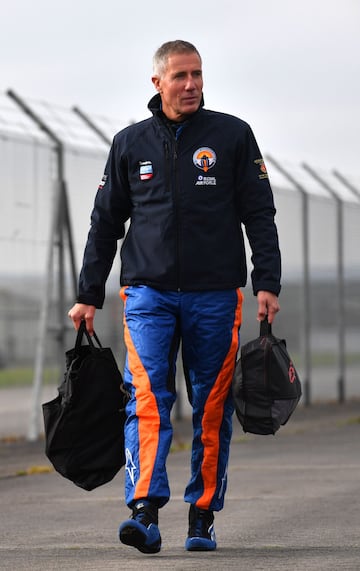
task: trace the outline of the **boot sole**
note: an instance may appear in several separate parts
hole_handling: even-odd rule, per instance
[[[147,535],[138,528],[132,525],[126,525],[119,530],[119,539],[123,544],[137,548],[140,552],[150,554],[158,553],[161,548],[161,541],[146,546]]]
[[[194,537],[196,538],[188,538],[186,541],[185,545],[185,549],[188,551],[215,551],[217,546],[215,541],[209,540],[205,538],[200,538]]]

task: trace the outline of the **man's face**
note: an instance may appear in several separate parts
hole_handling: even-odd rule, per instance
[[[165,72],[162,77],[154,76],[152,80],[155,87],[161,96],[162,102],[162,110],[169,120],[178,122],[183,120],[198,109],[201,101],[203,84],[201,62],[199,56],[195,53],[175,53],[169,56],[167,66]]]

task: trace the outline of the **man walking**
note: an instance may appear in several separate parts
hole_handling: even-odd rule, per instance
[[[245,229],[252,251],[252,286],[258,302],[257,319],[272,322],[279,308],[280,276],[280,259],[273,198],[264,163],[250,127],[237,117],[204,109],[201,55],[190,42],[175,40],[163,44],[155,54],[152,81],[157,92],[148,105],[153,117],[126,128],[115,136],[95,202],[79,283],[79,298],[69,313],[76,329],[84,319],[91,334],[96,308],[102,308],[106,282],[117,248],[117,241],[125,236],[125,222],[131,221],[121,249],[121,294],[124,304],[124,327],[127,352],[124,380],[131,397],[128,404],[125,431],[126,462],[125,471],[125,499],[133,515],[119,526],[120,541],[145,553],[157,553],[162,546],[157,513],[171,498],[165,463],[172,439],[171,410],[176,398],[175,366],[180,340],[185,374],[193,411],[193,436],[190,480],[185,491],[185,501],[190,504],[188,533],[185,544],[187,550],[215,550],[214,513],[224,507],[233,410],[231,387],[239,341],[243,295],[239,288],[246,285],[247,273],[242,225]]]

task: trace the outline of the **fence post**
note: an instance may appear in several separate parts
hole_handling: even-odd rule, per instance
[[[69,210],[65,177],[64,154],[64,145],[53,130],[13,90],[9,89],[6,94],[24,111],[41,130],[45,132],[54,145],[57,161],[57,176],[56,191],[54,200],[46,265],[45,286],[45,294],[41,302],[38,337],[35,360],[33,387],[33,402],[30,417],[28,436],[28,440],[36,440],[39,434],[40,399],[44,365],[46,336],[47,330],[53,329],[56,333],[59,349],[59,365],[62,367],[65,349],[65,335],[66,331],[65,318],[65,292],[64,255],[64,232],[67,231],[70,258],[72,279],[75,297],[76,291],[77,275]],[[59,293],[59,311],[56,326],[49,327],[49,310],[52,280],[53,252],[54,248],[58,249],[59,263],[59,277],[58,281]]]
[[[345,308],[344,297],[345,293],[344,280],[344,234],[343,211],[343,202],[334,189],[307,164],[303,163],[303,168],[327,191],[334,200],[336,205],[337,221],[337,302],[338,324],[338,364],[339,368],[338,385],[338,399],[340,403],[345,402]]]
[[[112,142],[110,138],[108,138],[102,130],[91,120],[89,116],[82,111],[79,107],[75,106],[72,109],[87,125],[89,127],[100,137],[100,139],[108,145],[111,146]]]
[[[346,188],[352,192],[355,197],[359,200],[360,200],[360,191],[345,178],[342,174],[335,170],[332,170],[333,174],[339,181],[343,183]]]
[[[308,194],[304,187],[271,156],[267,154],[266,159],[301,193],[302,207],[302,241],[303,263],[303,286],[302,290],[303,300],[303,313],[302,326],[303,332],[304,364],[305,376],[302,383],[304,388],[304,395],[305,405],[309,406],[311,403],[311,353],[310,349],[311,345],[311,326],[310,317],[311,313],[310,300],[310,283],[309,260],[309,199]]]

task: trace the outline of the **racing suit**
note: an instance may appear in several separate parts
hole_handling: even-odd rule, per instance
[[[280,293],[280,255],[274,218],[275,210],[265,165],[250,127],[239,118],[201,108],[183,124],[172,125],[162,113],[160,95],[155,95],[149,103],[152,117],[125,129],[115,136],[95,201],[79,284],[78,302],[101,308],[105,297],[105,283],[111,268],[119,239],[125,237],[121,249],[121,296],[124,302],[124,327],[127,352],[124,379],[131,396],[127,406],[125,486],[127,504],[132,507],[138,499],[146,498],[161,508],[168,500],[170,492],[166,471],[166,461],[172,437],[170,414],[176,397],[175,382],[175,366],[180,340],[184,366],[193,412],[193,439],[190,480],[185,492],[185,500],[200,508],[217,511],[223,508],[232,425],[233,404],[231,394],[231,384],[239,342],[242,296],[239,287],[246,285],[247,273],[242,224],[246,231],[252,252],[252,281],[254,294],[261,290]],[[125,236],[125,224],[129,219],[130,224]]]

